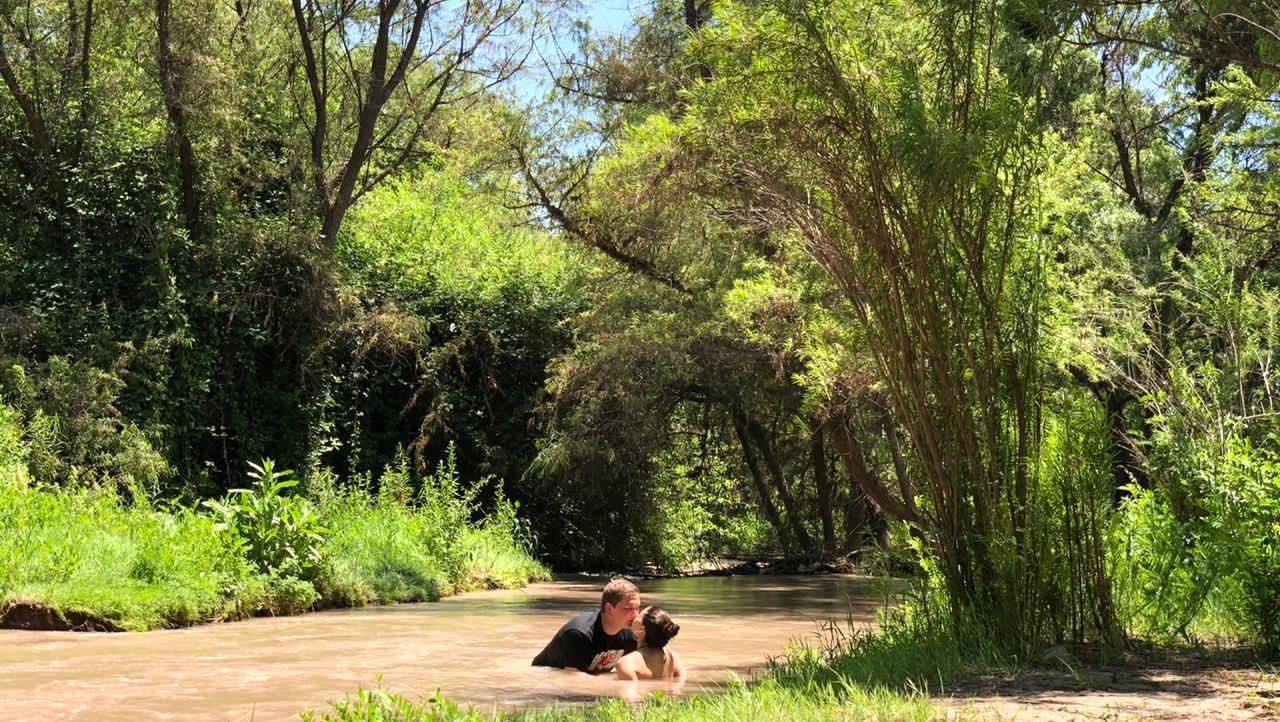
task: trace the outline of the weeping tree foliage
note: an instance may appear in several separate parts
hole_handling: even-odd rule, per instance
[[[981,630],[1007,649],[1026,649],[1062,629],[1063,586],[1049,575],[1051,512],[1042,502],[1040,400],[1042,260],[1031,222],[1036,216],[1036,179],[1042,162],[1035,108],[1016,92],[1000,68],[1001,20],[996,3],[972,2],[929,8],[910,2],[879,4],[856,2],[799,3],[780,1],[730,8],[703,40],[716,78],[694,92],[688,141],[726,181],[752,188],[757,211],[794,230],[852,307],[898,422],[905,430],[921,487],[921,505],[878,489],[887,507],[922,531],[943,578],[955,624]],[[1093,627],[1108,635],[1113,627],[1104,575],[1076,573],[1064,584],[1087,587],[1097,606],[1087,612]],[[826,421],[837,441],[848,429],[838,413]],[[852,471],[859,461],[843,454]]]
[[[687,98],[680,91],[708,75],[710,67],[684,50],[711,11],[706,3],[676,3],[654,2],[632,37],[584,46],[582,60],[571,60],[559,84],[596,124],[593,132],[608,142],[584,152],[585,140],[559,142],[531,129],[515,140],[532,204],[609,269],[593,292],[594,308],[575,321],[578,342],[556,365],[545,442],[530,476],[540,479],[550,508],[563,511],[565,532],[547,536],[566,543],[564,552],[598,565],[601,553],[618,559],[618,550],[674,567],[691,560],[679,556],[690,548],[707,548],[725,539],[751,539],[751,547],[717,548],[717,554],[780,554],[789,558],[842,558],[859,552],[883,531],[882,520],[863,493],[842,474],[804,379],[823,331],[820,298],[838,298],[838,293],[791,239],[789,229],[752,218],[737,190],[702,174],[697,160],[681,145],[679,119]],[[734,493],[714,495],[733,504],[704,504],[710,524],[684,523],[673,533],[661,525],[688,507],[658,504],[682,483],[717,489],[724,480]],[[721,533],[730,524],[717,514],[744,501],[773,539]],[[889,456],[867,449],[869,475]],[[728,479],[707,473],[723,467]]]

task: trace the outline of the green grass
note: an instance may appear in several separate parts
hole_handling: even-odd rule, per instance
[[[831,621],[825,626],[821,643],[816,646],[803,643],[794,643],[783,661],[772,670],[772,677],[785,686],[800,689],[812,689],[830,686],[884,687],[907,691],[927,693],[943,690],[949,681],[963,677],[979,667],[986,669],[1000,663],[993,648],[976,646],[977,640],[960,640],[932,620],[911,621],[899,610],[884,615],[880,628],[874,631],[856,628],[851,622],[844,625]]]
[[[235,556],[211,519],[191,511],[161,512],[144,505],[126,506],[116,495],[93,490],[51,492],[0,484],[0,602],[20,600],[109,619],[129,631],[187,624],[233,615],[228,592],[252,575],[246,562]]]
[[[236,532],[219,525],[209,510],[155,509],[139,496],[131,505],[110,491],[97,489],[66,490],[31,487],[0,480],[0,608],[16,602],[46,606],[65,614],[74,612],[105,620],[127,630],[143,630],[241,618],[256,614],[292,614],[312,608],[428,600],[474,588],[518,586],[550,575],[522,548],[511,509],[478,526],[445,514],[430,504],[412,504],[355,493],[333,497],[320,504],[321,562],[313,578],[302,579],[253,564]]]
[[[401,504],[378,504],[361,497],[344,497],[324,505],[321,517],[327,531],[323,554],[333,567],[333,585],[328,592],[333,598],[347,601],[341,606],[358,606],[368,603],[388,603],[412,601],[435,601],[451,591],[451,584],[442,562],[427,543],[433,531],[422,517]]]
[[[455,593],[482,588],[508,588],[550,577],[547,569],[537,562],[514,540],[513,533],[502,524],[488,523],[473,527],[450,519],[446,530],[439,516],[389,499],[374,499],[357,492],[322,503],[321,520],[327,531],[323,554],[332,566],[329,578],[322,581],[327,600],[342,606],[415,601],[432,601]]]
[[[884,688],[838,687],[830,686],[804,691],[784,686],[771,678],[756,684],[732,683],[721,692],[684,698],[654,697],[639,705],[620,700],[610,700],[583,706],[549,708],[510,713],[481,711],[462,707],[439,697],[421,702],[380,691],[363,691],[339,703],[327,713],[304,712],[301,719],[311,722],[601,722],[611,721],[660,722],[694,722],[724,720],[819,722],[842,720],[898,720],[923,722],[948,719],[947,713],[921,695],[894,691]]]

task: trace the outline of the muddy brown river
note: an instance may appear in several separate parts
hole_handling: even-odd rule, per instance
[[[658,682],[630,683],[572,672],[531,667],[529,663],[562,622],[575,613],[597,607],[604,578],[574,577],[521,589],[467,594],[434,603],[364,608],[143,633],[79,633],[0,630],[0,720],[168,720],[198,722],[225,720],[264,722],[294,719],[304,709],[328,709],[328,703],[361,688],[378,687],[419,700],[437,690],[450,699],[482,708],[514,708],[576,702],[614,696],[633,699],[657,690],[682,695],[720,685],[734,676],[750,679],[794,639],[816,641],[822,622],[834,618],[869,625],[885,600],[883,583],[856,576],[736,576],[641,581],[642,603],[666,606],[682,629],[672,643],[689,667],[689,681],[677,690]]]

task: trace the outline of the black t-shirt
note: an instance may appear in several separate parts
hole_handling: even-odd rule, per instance
[[[565,624],[542,651],[532,660],[532,665],[565,668],[574,668],[593,674],[610,671],[622,656],[637,649],[637,641],[630,629],[624,629],[613,635],[604,634],[599,610],[578,615]]]

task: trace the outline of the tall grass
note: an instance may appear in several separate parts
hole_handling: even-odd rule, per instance
[[[322,554],[332,564],[328,578],[321,581],[326,598],[345,607],[362,604],[433,600],[447,595],[480,588],[516,587],[533,580],[549,578],[549,570],[532,558],[527,533],[514,505],[497,491],[492,512],[477,524],[471,521],[476,511],[476,499],[486,481],[466,486],[458,478],[452,452],[436,471],[420,480],[416,492],[403,455],[379,478],[377,494],[358,484],[343,492],[319,491],[320,520],[328,531]]]
[[[476,589],[510,587],[549,577],[548,571],[519,546],[501,524],[487,523],[462,528],[448,556],[432,552],[439,533],[429,517],[403,505],[383,502],[355,493],[329,503],[321,515],[330,531],[323,552],[331,565],[324,593],[342,606],[413,601],[432,601],[454,593]]]
[[[475,524],[471,520],[477,490],[461,486],[451,463],[426,480],[415,495],[395,493],[403,469],[391,469],[377,497],[362,488],[312,499],[284,495],[291,485],[278,483],[284,472],[267,474],[267,482],[200,509],[154,508],[139,488],[126,501],[112,487],[71,489],[30,486],[25,473],[7,472],[0,480],[0,610],[13,603],[42,606],[104,620],[129,631],[234,619],[256,614],[290,614],[313,608],[429,600],[468,589],[520,585],[549,575],[530,555],[515,507],[497,493],[495,513]],[[289,525],[282,524],[280,510],[291,511]]]
[[[105,490],[47,491],[0,483],[0,606],[9,601],[31,602],[106,619],[129,631],[188,624],[235,616],[234,592],[255,589],[248,561],[236,555],[213,519],[190,510],[156,511],[144,502],[127,505],[115,494]]]

